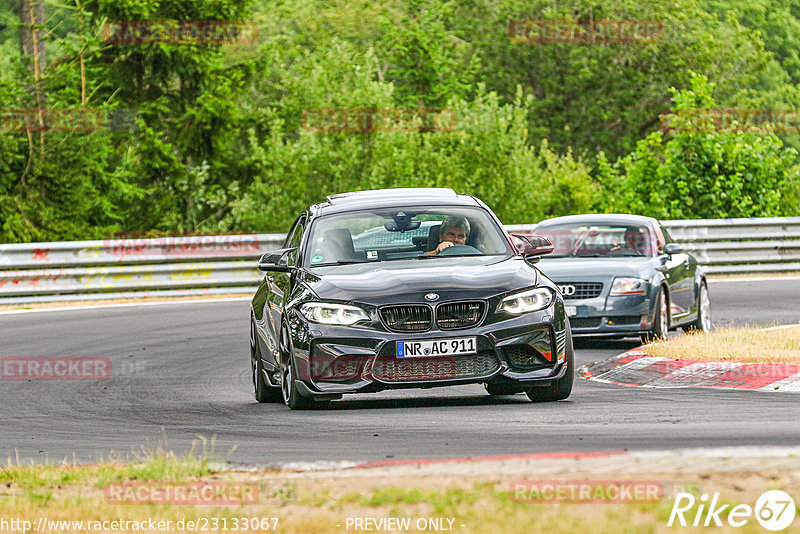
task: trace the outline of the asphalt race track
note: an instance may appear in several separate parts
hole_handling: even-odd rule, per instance
[[[524,395],[491,399],[479,385],[425,390],[412,390],[348,397],[319,412],[291,412],[283,405],[256,404],[252,396],[248,357],[248,302],[177,304],[0,315],[0,356],[99,356],[112,360],[111,377],[103,381],[0,380],[0,452],[3,458],[86,462],[163,447],[184,453],[198,437],[216,438],[215,453],[234,464],[271,465],[310,461],[361,461],[409,458],[479,456],[556,451],[662,449],[727,446],[796,446],[800,439],[800,394],[717,390],[648,390],[578,380],[568,401],[546,404],[531,404]],[[715,323],[763,325],[800,323],[800,280],[794,278],[752,282],[711,282],[710,289]],[[579,340],[576,344],[578,366],[613,355],[638,345],[633,341]]]

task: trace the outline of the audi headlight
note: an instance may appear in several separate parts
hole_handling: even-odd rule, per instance
[[[349,326],[363,320],[370,320],[369,315],[362,309],[354,306],[331,303],[309,302],[300,306],[299,310],[304,317],[310,321],[323,324]]]
[[[554,297],[553,293],[547,288],[536,288],[538,289],[529,290],[513,294],[502,299],[498,307],[498,311],[502,311],[514,314],[519,314],[537,311],[549,307],[553,301]]]
[[[630,277],[619,277],[614,280],[610,293],[611,296],[620,295],[644,295],[646,287],[647,281],[642,279]]]

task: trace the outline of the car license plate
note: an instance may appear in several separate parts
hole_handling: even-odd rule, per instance
[[[459,338],[440,340],[410,341],[400,341],[396,342],[396,355],[398,358],[407,357],[424,357],[472,354],[477,353],[475,336],[466,338]]]
[[[577,315],[577,307],[575,306],[565,306],[565,311],[567,315],[567,316],[572,317],[576,315]]]

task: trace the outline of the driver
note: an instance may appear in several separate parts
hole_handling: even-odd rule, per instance
[[[439,244],[435,249],[425,253],[431,255],[438,254],[443,250],[454,245],[464,245],[470,233],[470,226],[469,222],[465,217],[459,216],[449,216],[441,223],[439,234]]]
[[[644,237],[640,229],[636,228],[629,228],[625,230],[624,239],[624,243],[612,248],[609,252],[612,252],[618,250],[631,250],[641,254],[643,250]]]

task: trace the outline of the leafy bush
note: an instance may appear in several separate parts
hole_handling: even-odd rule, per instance
[[[693,75],[691,89],[672,90],[676,113],[669,115],[668,123],[676,128],[674,135],[666,142],[661,132],[655,132],[638,142],[636,150],[611,165],[601,153],[598,174],[606,192],[600,205],[607,211],[629,211],[664,219],[748,217],[763,217],[800,213],[797,193],[800,188],[800,168],[796,165],[797,151],[786,147],[775,134],[749,132],[745,124],[740,132],[720,133],[710,118],[699,124],[686,118],[680,111],[713,109],[715,102],[711,94],[713,87],[704,76]]]
[[[282,120],[274,120],[269,138],[260,143],[255,137],[251,138],[251,148],[258,172],[253,183],[225,223],[227,227],[250,231],[286,231],[291,220],[307,204],[323,201],[328,194],[345,191],[394,187],[449,187],[478,196],[494,209],[505,223],[524,223],[550,216],[590,210],[598,188],[590,177],[588,168],[569,154],[560,156],[551,151],[544,141],[538,148],[527,145],[527,102],[519,100],[513,104],[501,105],[496,94],[481,92],[473,101],[453,100],[448,107],[456,120],[453,130],[428,132],[410,131],[395,132],[329,133],[301,131],[295,140],[284,132]]]

